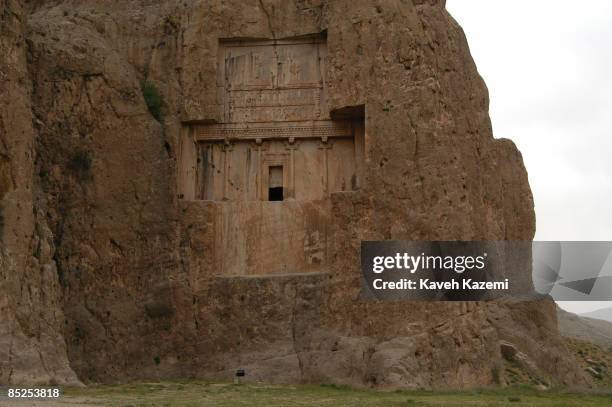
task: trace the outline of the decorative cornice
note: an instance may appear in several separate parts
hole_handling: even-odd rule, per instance
[[[289,124],[285,125],[272,125],[266,124],[251,126],[224,124],[199,124],[193,126],[195,141],[217,140],[260,139],[318,138],[349,137],[353,135],[352,127],[350,122],[335,122],[329,121],[321,123],[293,125]]]

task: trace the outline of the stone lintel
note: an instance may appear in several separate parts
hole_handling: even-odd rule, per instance
[[[194,141],[200,141],[243,140],[276,139],[325,138],[346,137],[353,137],[353,129],[350,122],[323,121],[317,121],[315,122],[290,122],[277,125],[271,123],[229,124],[199,124],[193,126],[194,132]]]

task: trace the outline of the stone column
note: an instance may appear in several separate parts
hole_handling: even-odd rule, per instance
[[[290,158],[289,169],[290,173],[289,175],[290,185],[287,185],[288,197],[296,198],[296,193],[295,189],[296,185],[295,179],[296,181],[295,157],[295,151],[297,148],[297,144],[295,141],[295,137],[289,137],[286,148],[290,150]]]
[[[231,153],[233,146],[229,140],[225,139],[223,148],[224,154],[224,164],[223,177],[222,200],[229,199],[228,194],[228,187],[227,187],[229,180],[230,161],[231,157]]]
[[[319,148],[323,150],[324,158],[324,194],[326,197],[329,196],[329,165],[328,161],[329,159],[328,155],[328,151],[332,146],[329,141],[327,136],[323,136],[320,143]]]

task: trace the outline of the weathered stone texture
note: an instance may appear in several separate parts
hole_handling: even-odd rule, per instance
[[[9,354],[0,354],[0,381],[75,380],[66,360],[83,381],[117,381],[126,379],[193,376],[229,379],[234,369],[245,366],[251,379],[279,382],[328,381],[358,385],[417,387],[471,387],[505,383],[501,345],[510,343],[531,361],[533,376],[546,383],[582,383],[583,377],[574,369],[557,335],[553,303],[364,303],[359,300],[359,244],[361,239],[532,239],[535,230],[533,202],[521,156],[511,141],[494,139],[488,114],[488,92],[474,65],[460,27],[444,9],[444,1],[309,0],[101,1],[97,0],[31,1],[27,19],[15,1],[0,1],[1,18],[0,183],[2,249],[0,343],[11,343]],[[244,277],[221,275],[214,259],[220,257],[216,221],[226,202],[181,201],[177,185],[181,144],[190,125],[224,121],[217,97],[217,68],[220,39],[283,39],[322,34],[327,40],[326,89],[329,112],[365,122],[363,162],[364,183],[358,189],[330,194],[326,203],[326,268],[323,272]],[[140,86],[145,79],[156,85],[165,100],[163,123],[158,123],[148,111]],[[232,203],[247,232],[256,230],[264,212]],[[26,22],[28,47],[22,36]],[[17,361],[16,353],[31,358]]]
[[[62,330],[65,319],[61,307],[61,292],[58,282],[56,264],[54,260],[54,242],[43,213],[33,204],[38,192],[34,179],[35,132],[32,126],[31,93],[26,60],[27,48],[24,34],[26,17],[19,0],[2,0],[0,4],[0,257],[0,383],[42,384],[46,383],[79,384],[77,378],[69,365]]]
[[[170,276],[178,270],[175,250],[172,246],[173,225],[172,148],[167,138],[169,133],[148,112],[140,87],[142,76],[121,52],[125,48],[113,46],[113,26],[107,14],[94,8],[60,6],[32,15],[29,20],[30,66],[36,103],[33,110],[38,126],[36,166],[46,198],[41,204],[56,238],[56,255],[63,294],[63,308],[68,318],[64,330],[72,365],[81,376],[90,377],[92,371],[119,380],[128,372],[141,369],[133,360],[153,361],[160,346],[171,346],[166,340],[156,336],[158,332],[167,339],[166,329],[173,314],[171,305],[172,287]]]

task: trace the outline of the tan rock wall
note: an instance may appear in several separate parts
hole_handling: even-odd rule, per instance
[[[444,9],[444,1],[309,0],[153,1],[68,0],[28,2],[29,78],[26,74],[25,51],[19,32],[26,21],[9,13],[10,25],[2,25],[2,55],[17,55],[18,67],[1,86],[23,102],[16,106],[0,102],[0,124],[15,126],[26,139],[3,136],[0,145],[0,189],[4,215],[3,244],[15,251],[1,257],[5,264],[24,263],[34,247],[41,246],[46,254],[38,256],[40,264],[49,265],[41,275],[39,265],[22,265],[17,273],[3,272],[4,307],[13,311],[2,315],[14,329],[0,333],[0,340],[49,355],[62,354],[63,344],[57,332],[61,329],[71,365],[83,381],[114,381],[139,378],[200,376],[229,379],[234,369],[246,366],[251,378],[272,381],[331,381],[362,385],[417,387],[473,387],[498,383],[495,372],[502,363],[500,341],[510,341],[535,362],[539,379],[551,383],[580,383],[582,379],[565,354],[557,335],[552,304],[368,303],[359,302],[359,241],[365,239],[532,239],[534,231],[533,203],[521,157],[511,141],[493,139],[488,113],[488,94],[474,66],[462,31]],[[364,182],[359,192],[332,193],[327,258],[330,273],[269,278],[220,278],[214,262],[218,245],[214,214],[208,203],[179,201],[177,154],[185,121],[222,119],[216,96],[219,39],[291,37],[327,33],[327,99],[333,114],[365,111]],[[61,359],[52,364],[10,359],[0,357],[0,377],[34,377],[69,376]],[[165,99],[163,124],[156,121],[148,111],[139,86],[144,79],[154,83]],[[52,329],[29,328],[40,319],[34,312],[53,313]],[[22,15],[15,2],[0,1],[1,6]],[[15,63],[4,56],[0,65],[5,73]],[[27,185],[36,185],[40,193],[33,197]],[[43,239],[31,241],[35,228]],[[59,301],[67,320],[64,325],[58,305]],[[43,337],[55,338],[40,346]]]
[[[31,97],[31,88],[26,61],[27,48],[25,36],[26,15],[20,1],[4,0],[0,3],[0,285],[0,384],[18,383],[25,385],[57,383],[62,384],[79,384],[76,376],[69,366],[62,331],[64,317],[61,307],[61,297],[54,258],[54,240],[42,212],[33,203],[39,192],[34,178],[35,132],[32,126]]]
[[[96,375],[119,381],[129,372],[140,369],[135,360],[146,360],[153,366],[160,347],[169,346],[165,332],[173,315],[171,274],[177,272],[178,264],[173,238],[174,200],[172,147],[166,129],[148,113],[141,89],[142,76],[128,60],[124,47],[115,48],[111,29],[107,33],[108,15],[95,9],[58,7],[31,16],[29,21],[34,107],[33,111],[39,122],[37,142],[38,158],[36,164],[46,200],[39,202],[56,237],[56,251],[64,310],[67,316],[64,332],[72,365],[81,377],[88,380]],[[159,331],[165,339],[158,338]]]

